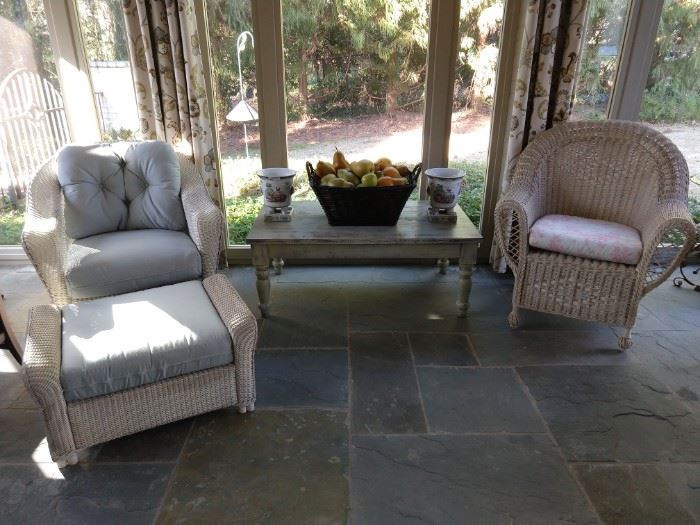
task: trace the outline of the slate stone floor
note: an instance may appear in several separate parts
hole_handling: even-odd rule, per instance
[[[7,354],[0,358],[0,523],[153,523],[334,524],[648,523],[679,524],[700,522],[700,293],[664,284],[643,301],[631,351],[618,353],[615,331],[609,327],[525,312],[521,329],[511,331],[505,322],[513,282],[480,266],[475,273],[470,316],[465,320],[455,317],[456,270],[442,277],[432,267],[286,267],[282,276],[272,276],[272,317],[261,322],[257,367],[258,397],[256,413],[242,416],[230,408],[84,450],[79,465],[60,470],[49,459],[42,418],[24,389],[16,366]],[[31,267],[0,267],[0,284],[21,339],[28,307],[48,299]],[[252,308],[256,303],[253,271],[236,267],[227,272]]]

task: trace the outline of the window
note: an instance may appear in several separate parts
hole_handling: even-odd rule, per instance
[[[579,67],[573,110],[571,120],[595,120],[607,118],[609,103],[616,77],[626,21],[630,0],[589,0],[581,60]]]
[[[387,1],[377,0],[342,2],[283,0],[282,11],[288,121],[287,126],[289,167],[298,171],[296,199],[314,198],[304,171],[305,162],[331,161],[336,148],[344,153],[348,161],[367,159],[374,161],[386,156],[395,164],[405,164],[412,168],[421,159],[424,98],[430,3],[420,0]]]
[[[494,93],[496,82],[496,68],[498,60],[500,36],[504,11],[503,1],[498,0],[462,0],[460,9],[459,42],[456,69],[452,120],[449,150],[449,166],[465,170],[465,176],[459,204],[475,225],[479,226],[483,198]]]
[[[248,232],[262,204],[256,172],[261,168],[259,129],[257,119],[257,97],[253,31],[250,0],[207,0],[207,16],[209,29],[210,53],[213,71],[223,188],[226,202],[226,211],[229,230],[229,243],[234,244],[244,244]]]
[[[18,0],[11,2],[0,2],[0,100],[0,245],[19,245],[24,218],[25,198],[28,181],[40,166],[54,154],[56,150],[68,141],[70,137],[49,37],[47,20],[43,0]]]
[[[129,60],[129,56],[125,25],[122,9],[122,0],[77,0],[80,27],[85,55],[88,63],[102,139],[109,142],[124,140],[133,140],[139,138],[139,120]]]
[[[691,177],[690,192],[690,209],[696,223],[700,223],[700,150],[697,146],[700,142],[700,0],[665,0],[658,29],[650,69],[641,103],[639,119],[667,135],[682,152],[686,159]]]

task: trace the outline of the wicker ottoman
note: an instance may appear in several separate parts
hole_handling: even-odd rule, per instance
[[[200,281],[193,281],[60,307],[53,305],[36,306],[30,311],[23,367],[24,380],[28,390],[44,412],[51,458],[61,466],[77,462],[77,450],[150,428],[235,404],[242,413],[253,410],[255,398],[254,357],[257,340],[257,324],[253,315],[225,276],[215,275]]]

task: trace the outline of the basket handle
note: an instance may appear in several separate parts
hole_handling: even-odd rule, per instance
[[[417,163],[414,167],[410,175],[411,180],[410,181],[411,184],[415,184],[417,181],[419,177],[422,170],[422,163]]]
[[[309,182],[311,186],[317,185],[319,181],[319,178],[312,165],[309,161],[306,161],[305,166]]]

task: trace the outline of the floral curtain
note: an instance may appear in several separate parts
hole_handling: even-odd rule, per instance
[[[142,135],[146,139],[157,139],[171,143],[177,148],[192,154],[212,198],[217,205],[221,206],[211,130],[212,121],[208,111],[205,88],[205,79],[194,11],[194,0],[123,0],[123,8]]]
[[[577,68],[579,62],[586,12],[587,0],[527,0],[522,28],[522,40],[519,59],[516,64],[517,70],[509,136],[507,166],[500,190],[501,195],[507,190],[512,172],[522,151],[536,134],[568,119],[572,108]],[[498,271],[505,272],[505,262],[495,242],[491,252],[491,265]]]

